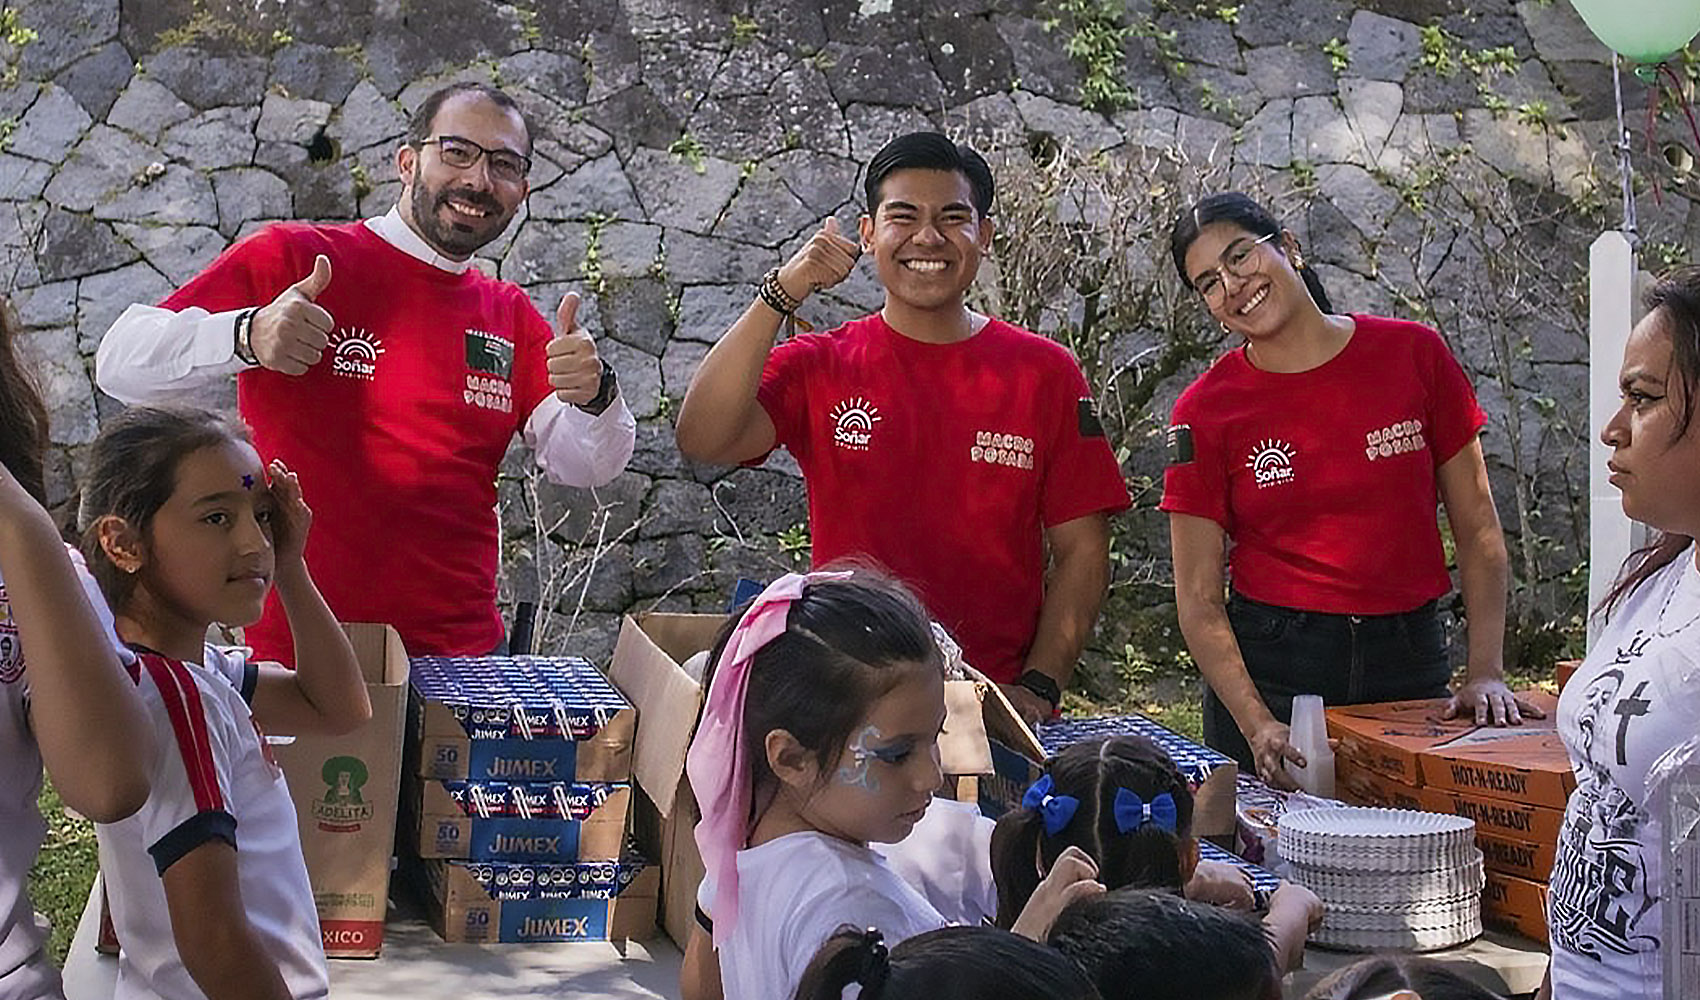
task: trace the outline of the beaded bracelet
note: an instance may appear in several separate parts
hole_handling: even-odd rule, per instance
[[[776,267],[771,269],[764,275],[759,287],[758,293],[763,302],[775,311],[785,316],[792,316],[801,304],[801,300],[793,297],[785,290],[779,279],[780,268]]]

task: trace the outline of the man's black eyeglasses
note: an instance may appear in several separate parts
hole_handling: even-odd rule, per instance
[[[490,175],[499,180],[516,183],[523,181],[529,172],[532,162],[530,157],[506,148],[490,149],[462,136],[444,135],[418,141],[417,146],[437,145],[442,162],[457,169],[465,169],[474,166],[481,157],[488,156]]]

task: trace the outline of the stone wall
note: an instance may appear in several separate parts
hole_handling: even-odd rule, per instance
[[[1586,349],[1582,275],[1587,238],[1618,218],[1610,163],[1613,101],[1608,56],[1566,4],[1499,0],[1248,0],[1234,5],[1134,0],[1124,8],[1094,0],[769,0],[549,0],[12,0],[0,26],[5,84],[0,96],[0,264],[54,412],[52,493],[63,514],[75,498],[77,461],[115,405],[91,386],[92,354],[108,324],[131,301],[156,301],[239,237],[274,219],[350,219],[384,212],[397,194],[392,156],[409,112],[430,88],[461,77],[494,81],[519,96],[540,124],[529,208],[488,252],[487,269],[526,286],[547,316],[567,288],[590,292],[582,315],[617,368],[641,428],[631,469],[596,495],[537,482],[516,446],[502,480],[508,595],[562,609],[547,625],[546,642],[605,657],[622,611],[647,607],[719,609],[737,575],[765,576],[806,559],[804,491],[789,460],[731,473],[685,464],[672,445],[671,418],[698,360],[749,299],[755,280],[831,213],[854,219],[859,165],[890,135],[937,125],[998,148],[1005,171],[1041,170],[1058,147],[1115,160],[1182,149],[1200,176],[1273,190],[1345,308],[1456,318],[1423,302],[1482,268],[1462,250],[1475,226],[1428,205],[1448,177],[1474,170],[1488,194],[1541,208],[1500,229],[1551,260],[1497,334],[1478,323],[1441,324],[1476,377],[1492,419],[1487,440],[1502,516],[1513,540],[1544,545],[1530,585],[1549,619],[1577,610],[1565,577],[1585,542]],[[1163,594],[1165,538],[1151,489],[1140,490],[1140,508],[1118,528],[1118,598],[1095,646],[1099,664],[1126,659],[1135,612]],[[1667,258],[1686,253],[1700,224],[1674,126],[1664,125],[1642,177],[1659,179],[1660,200],[1642,196],[1642,229]],[[1118,421],[1129,475],[1147,487],[1161,460],[1150,431],[1203,362],[1194,356],[1147,387],[1140,410]],[[1101,112],[1082,106],[1082,83],[1102,82],[1064,51],[1095,10],[1127,30],[1108,80],[1133,102]],[[879,303],[868,265],[809,311],[833,323]],[[1079,290],[1061,285],[1044,324],[1059,333],[1080,313]],[[1123,330],[1122,337],[1162,341],[1173,329]],[[1645,96],[1631,77],[1626,95],[1638,115]]]

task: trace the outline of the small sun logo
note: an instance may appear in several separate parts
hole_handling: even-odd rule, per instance
[[[882,421],[877,409],[870,401],[860,397],[853,397],[837,403],[828,414],[834,425],[833,438],[838,445],[853,450],[865,451],[869,449],[874,424]]]
[[[339,329],[329,338],[333,354],[332,369],[337,375],[369,381],[375,378],[377,358],[385,352],[380,339],[361,329]]]
[[[1290,444],[1276,439],[1264,439],[1255,446],[1246,463],[1246,467],[1252,471],[1259,488],[1291,481],[1295,473],[1291,462],[1297,453]]]

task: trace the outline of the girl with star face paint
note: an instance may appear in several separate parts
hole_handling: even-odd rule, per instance
[[[921,819],[942,779],[937,741],[945,719],[943,662],[926,613],[906,588],[877,574],[859,570],[788,575],[771,584],[729,628],[716,647],[703,717],[686,763],[703,814],[695,835],[708,872],[698,902],[712,924],[718,983],[707,934],[700,934],[687,952],[685,992],[694,997],[713,995],[722,983],[727,998],[791,998],[809,959],[842,924],[877,928],[892,945],[948,922],[868,844],[900,841]],[[1095,888],[1090,861],[1078,851],[1061,861],[1015,928],[1037,939],[1066,900]]]

